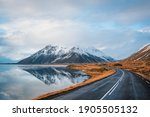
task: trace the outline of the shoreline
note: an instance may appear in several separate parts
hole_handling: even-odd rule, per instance
[[[60,95],[64,93],[66,93],[70,91],[73,91],[74,90],[90,84],[102,79],[103,79],[116,73],[116,71],[111,69],[106,69],[105,67],[106,71],[105,70],[100,72],[101,69],[105,69],[104,68],[98,65],[93,65],[87,64],[85,65],[73,65],[67,66],[71,69],[74,69],[79,70],[86,73],[86,74],[90,76],[90,78],[81,83],[68,87],[67,88],[56,91],[49,93],[44,94],[34,98],[31,100],[43,100],[50,97]]]
[[[3,66],[7,65],[5,66],[9,65],[22,66],[41,66],[39,67],[43,66],[47,66],[45,67],[49,66],[52,67],[50,66],[54,67],[52,66],[57,67],[67,67],[69,65],[65,64],[23,64],[9,63],[10,64],[4,63],[0,63],[0,65],[5,65]]]

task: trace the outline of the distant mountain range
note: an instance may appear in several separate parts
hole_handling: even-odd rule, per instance
[[[150,44],[148,44],[143,47],[144,48],[139,49],[139,51],[131,55],[131,56],[126,59],[126,60],[133,61],[140,61],[138,60],[146,61],[150,61]]]
[[[41,50],[40,50],[34,54],[18,62],[20,64],[59,64],[76,63],[93,63],[106,62],[110,62],[115,60],[111,57],[106,55],[101,51],[97,49],[92,47],[93,48],[82,48],[78,47],[66,48],[57,46],[49,45],[47,46]]]

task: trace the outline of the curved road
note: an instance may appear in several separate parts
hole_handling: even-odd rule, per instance
[[[149,100],[150,98],[150,82],[143,79],[142,77],[135,74],[126,70],[119,69],[115,69],[117,70],[117,73],[104,79],[98,81],[89,85],[79,88],[69,92],[54,96],[46,98],[44,99],[62,100]]]

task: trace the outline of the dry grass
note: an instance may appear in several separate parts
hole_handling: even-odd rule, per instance
[[[75,69],[80,70],[86,73],[91,76],[89,79],[81,83],[67,88],[57,91],[50,93],[45,94],[40,96],[36,98],[33,99],[35,100],[46,99],[48,97],[64,93],[72,90],[78,88],[82,87],[91,83],[95,82],[99,80],[107,77],[115,73],[116,71],[103,67],[99,65],[87,64],[83,64],[81,65],[73,65],[67,66],[71,69]]]
[[[107,68],[107,69],[104,67],[97,64],[85,64],[83,65],[72,65],[68,66],[70,69],[74,69],[79,70],[86,73],[91,76],[94,77],[92,76],[96,76],[99,75],[97,76],[104,74],[105,71],[105,74],[108,70],[109,71],[111,70]]]
[[[134,72],[144,77],[145,79],[150,80],[150,61],[123,61],[119,62],[113,62],[106,65],[117,68],[121,68],[126,69],[130,71]]]

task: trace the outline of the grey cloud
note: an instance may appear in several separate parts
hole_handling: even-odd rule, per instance
[[[148,0],[128,0],[130,1],[124,0],[87,0],[38,0],[0,0],[0,14],[7,17],[12,18],[24,18],[22,17],[28,18],[40,18],[61,19],[72,19],[76,18],[81,20],[98,21],[113,20],[114,22],[127,23],[132,23],[135,21],[139,21],[150,17],[150,1]]]
[[[94,4],[92,7],[92,5],[85,10],[89,11],[84,13],[84,9],[83,12],[81,9],[82,14],[81,15],[81,19],[84,20],[95,21],[100,22],[111,21],[127,25],[127,24],[131,25],[130,24],[139,22],[143,22],[143,20],[150,19],[150,1],[148,0],[115,0],[108,0],[102,4]],[[87,19],[83,19],[86,17],[88,17]]]
[[[88,46],[95,46],[99,48],[105,47],[106,53],[113,55],[115,57],[119,57],[119,54],[122,48],[126,51],[130,53],[131,52],[127,50],[126,46],[130,44],[134,44],[135,38],[147,38],[148,40],[148,35],[144,37],[144,33],[142,37],[137,34],[134,30],[130,30],[129,26],[137,22],[143,23],[143,20],[150,18],[150,1],[148,0],[101,0],[0,0],[0,16],[5,17],[12,19],[8,23],[0,25],[0,29],[4,29],[6,32],[5,37],[1,38],[0,44],[4,46],[0,48],[0,52],[5,56],[10,58],[19,60],[20,59],[26,57],[47,45],[48,44],[63,44],[69,46],[75,45]],[[112,26],[115,27],[111,31],[109,23],[106,22],[115,22],[118,26]],[[104,26],[97,26],[99,23],[104,24]],[[109,26],[106,31],[105,29],[105,24]],[[117,52],[115,53],[107,50],[109,49]],[[127,30],[123,28],[127,28]],[[119,50],[116,49],[119,48]],[[121,56],[125,55],[120,55]]]
[[[52,18],[50,17],[63,18],[71,18],[78,14],[82,8],[87,6],[91,4],[101,3],[105,0],[98,1],[98,0],[78,0],[0,0],[0,14],[2,14],[8,17],[12,17],[16,18],[23,17],[47,17]]]
[[[0,13],[6,16],[11,18],[28,17],[40,17],[49,15],[51,16],[58,15],[62,15],[60,16],[71,14],[72,11],[73,13],[74,8],[75,7],[71,6],[65,2],[61,1],[55,0],[55,2],[52,0],[1,0],[0,9],[3,11]]]

